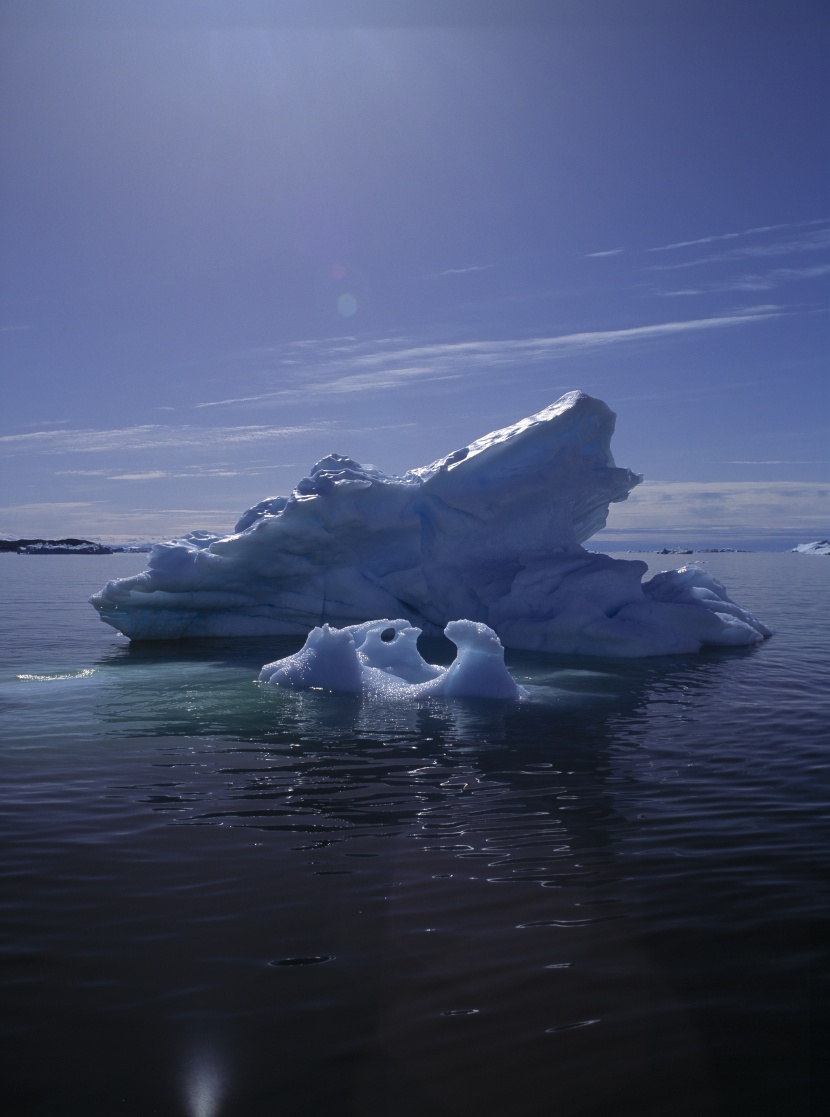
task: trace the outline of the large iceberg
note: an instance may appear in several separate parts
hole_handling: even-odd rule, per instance
[[[324,624],[340,628],[388,617],[403,618],[429,636],[440,636],[448,622],[464,618],[492,627],[506,647],[552,652],[632,657],[697,651],[704,645],[750,645],[771,634],[762,623],[730,600],[721,584],[696,565],[666,572],[643,583],[647,563],[588,552],[580,545],[605,525],[609,503],[624,500],[642,477],[615,465],[609,448],[616,416],[603,402],[573,391],[537,414],[481,438],[429,466],[391,477],[334,454],[323,459],[299,482],[291,496],[267,498],[244,513],[232,535],[221,537],[202,531],[154,547],[145,573],[111,582],[90,599],[104,621],[135,640],[264,635],[304,635]]]

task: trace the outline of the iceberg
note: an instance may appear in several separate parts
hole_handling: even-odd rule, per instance
[[[504,664],[504,650],[496,634],[487,625],[467,620],[455,620],[445,627],[445,636],[457,645],[458,655],[449,667],[428,664],[420,655],[416,644],[421,631],[402,619],[384,619],[341,629],[333,628],[327,624],[313,629],[300,652],[263,666],[259,679],[261,683],[297,689],[318,689],[356,693],[374,698],[416,700],[439,696],[518,700],[527,696],[527,691],[514,681]]]
[[[798,545],[791,549],[792,553],[830,555],[830,540],[820,540],[812,542]]]
[[[449,622],[464,619],[490,627],[505,647],[556,653],[629,657],[695,652],[705,645],[752,645],[770,634],[770,630],[729,598],[723,586],[697,565],[666,572],[643,583],[647,563],[589,552],[581,545],[605,525],[611,503],[624,500],[642,477],[615,464],[609,447],[616,417],[604,402],[574,390],[533,416],[484,436],[428,466],[393,477],[335,453],[319,461],[288,497],[269,497],[247,510],[228,537],[202,531],[154,546],[143,574],[110,582],[90,599],[101,619],[134,640],[307,634],[325,624],[338,630],[389,617],[402,618],[429,636],[440,636]]]

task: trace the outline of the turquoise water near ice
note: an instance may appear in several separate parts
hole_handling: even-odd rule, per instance
[[[107,580],[143,569],[143,556],[0,556],[3,638],[0,645],[2,904],[3,1112],[8,1114],[359,1115],[456,1115],[824,1113],[827,1101],[828,947],[830,940],[830,564],[822,557],[757,553],[694,555],[776,633],[760,647],[633,662],[508,654],[510,669],[532,695],[524,704],[433,700],[416,707],[320,693],[282,692],[253,683],[262,664],[297,649],[298,640],[255,640],[132,645],[98,620],[85,598]],[[449,661],[451,645],[430,641],[425,658]],[[683,559],[645,555],[655,571]]]

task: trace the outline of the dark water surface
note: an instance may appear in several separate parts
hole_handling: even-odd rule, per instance
[[[743,554],[696,556],[777,633],[759,648],[631,662],[512,654],[507,661],[532,698],[523,704],[433,700],[418,707],[259,687],[253,683],[261,664],[297,649],[297,640],[250,640],[131,645],[100,623],[85,598],[108,579],[144,568],[143,556],[0,556],[2,749],[2,1115],[225,1117],[395,1117],[800,1114],[827,1113],[830,892],[830,561],[819,556]],[[433,642],[426,658],[451,658],[451,646]]]

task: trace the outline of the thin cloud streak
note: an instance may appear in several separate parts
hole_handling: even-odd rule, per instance
[[[0,512],[8,535],[57,537],[68,535],[81,536],[101,541],[128,542],[170,539],[191,530],[211,530],[229,534],[239,516],[239,509],[191,508],[107,508],[107,502],[44,502],[2,506]]]
[[[827,459],[821,459],[817,460],[726,460],[717,462],[716,464],[733,465],[772,466],[789,465],[787,466],[804,465],[822,465],[827,464]]]
[[[782,268],[774,269],[764,274],[745,274],[723,282],[706,283],[694,288],[686,288],[670,291],[651,291],[660,297],[670,297],[691,296],[715,293],[726,293],[736,291],[766,291],[775,289],[790,282],[820,278],[830,274],[830,263],[801,268]]]
[[[0,515],[6,515],[14,513],[25,513],[31,511],[61,511],[93,507],[105,502],[101,501],[59,501],[57,502],[32,502],[12,505],[0,506]]]
[[[680,532],[701,533],[763,534],[768,524],[775,523],[781,531],[825,532],[830,505],[830,487],[827,483],[806,481],[668,482],[645,481],[632,492],[626,502],[612,505],[608,526],[618,534],[638,530],[676,534]]]
[[[712,263],[728,262],[750,258],[763,258],[795,254],[805,252],[820,251],[830,247],[830,227],[808,234],[761,245],[746,245],[723,252],[674,263],[658,265],[649,265],[647,270],[656,271],[665,271],[685,269]]]
[[[218,477],[259,476],[269,471],[264,467],[250,468],[224,468],[195,466],[190,468],[178,470],[162,470],[158,469],[143,471],[121,472],[105,469],[89,470],[77,469],[59,470],[55,472],[56,476],[98,477],[114,481],[137,481],[167,479],[204,479],[208,480]]]
[[[0,436],[0,452],[13,453],[20,451],[38,452],[46,454],[127,451],[214,447],[225,444],[243,444],[269,441],[330,429],[330,422],[286,427],[257,425],[227,427],[165,426],[155,424],[108,430],[77,429],[44,431]]]
[[[786,229],[810,227],[819,224],[826,224],[828,219],[820,218],[799,222],[778,224],[756,227],[745,230],[712,235],[700,238],[652,247],[646,250],[652,253],[669,251],[730,240],[738,239],[745,236],[758,235]]]
[[[194,406],[201,408],[300,398],[323,394],[351,393],[400,387],[414,381],[460,378],[472,369],[493,368],[518,362],[560,358],[626,343],[649,341],[688,333],[733,327],[765,320],[782,314],[779,307],[764,307],[749,311],[698,319],[676,321],[612,330],[602,330],[547,337],[431,344],[397,350],[365,353],[358,346],[352,355],[324,363],[310,361],[301,387],[279,389],[250,396],[202,402]]]
[[[483,265],[474,265],[458,268],[451,268],[443,270],[434,274],[439,277],[445,276],[466,274],[486,270],[490,270],[496,266],[493,264],[485,264]]]

